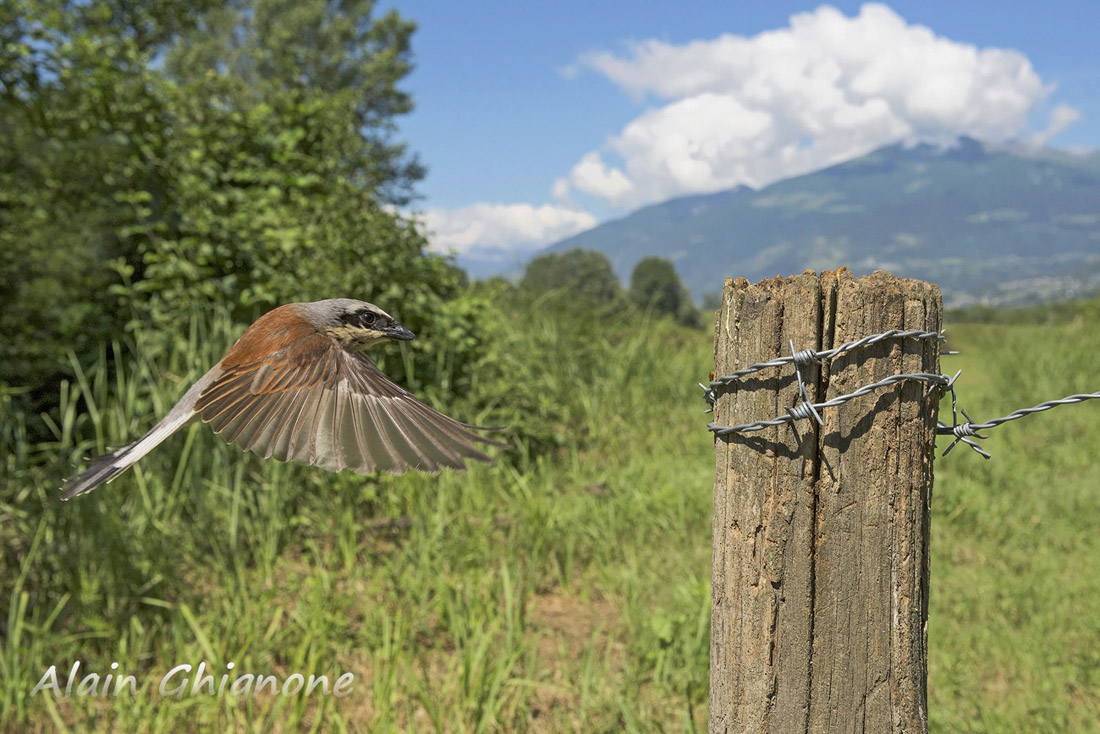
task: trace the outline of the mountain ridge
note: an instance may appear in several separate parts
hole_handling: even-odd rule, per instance
[[[754,190],[747,187],[680,197],[645,207],[553,244],[535,254],[543,254],[581,247],[604,252],[624,280],[637,261],[653,254],[671,259],[695,297],[719,290],[725,276],[742,276],[752,280],[844,265],[861,274],[880,269],[941,284],[947,306],[976,304],[1015,305],[1088,295],[1100,289],[1100,153],[1078,155],[1050,149],[1033,149],[1020,144],[992,145],[962,137],[954,147],[892,144],[861,157]]]

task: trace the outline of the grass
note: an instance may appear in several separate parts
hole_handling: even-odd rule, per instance
[[[25,731],[700,731],[707,726],[712,450],[697,386],[711,365],[709,332],[631,318],[598,334],[544,306],[503,320],[486,389],[508,397],[493,413],[458,417],[512,422],[515,451],[465,474],[365,478],[258,460],[227,446],[200,425],[170,440],[124,476],[86,498],[62,505],[55,492],[75,450],[100,450],[140,434],[219,355],[232,337],[229,325],[194,320],[189,338],[169,345],[137,342],[139,359],[116,360],[111,348],[67,387],[53,445],[21,443],[29,419],[1,406],[3,439],[17,450],[4,460],[0,490],[0,728]],[[1100,458],[1100,404],[1058,408],[990,431],[988,462],[963,447],[937,460],[932,542],[933,568],[930,618],[930,725],[935,732],[1100,731]],[[959,400],[977,421],[1067,393],[1097,390],[1096,320],[1079,318],[1046,325],[951,325],[951,345],[964,351],[944,368],[963,368]],[[204,662],[217,679],[233,661],[235,674],[355,676],[350,696],[160,696],[155,689],[172,666]],[[140,690],[133,696],[29,696],[48,667],[56,664],[62,687],[74,659],[88,672],[133,674]]]
[[[82,435],[99,451],[145,429],[228,344],[228,328],[159,350],[139,347],[140,361],[118,363],[109,350],[68,389],[54,446],[27,447],[24,458],[9,460],[0,508],[4,558],[14,570],[0,593],[8,611],[3,653],[4,726],[48,730],[63,724],[75,731],[340,730],[545,731],[697,730],[705,725],[708,644],[711,450],[693,378],[705,373],[705,332],[637,321],[597,340],[579,333],[576,325],[536,314],[501,335],[501,372],[524,415],[508,416],[518,448],[493,466],[474,465],[467,474],[368,478],[261,461],[225,445],[202,426],[193,427],[144,459],[136,469],[83,500],[60,505],[54,491],[70,462],[39,462],[45,453],[67,457]],[[202,661],[219,677],[232,661],[238,674],[355,676],[350,696],[161,697],[155,689],[172,666]],[[57,698],[29,693],[50,665],[57,665],[61,686],[74,659],[88,672],[131,674],[140,686],[137,696]],[[461,414],[468,421],[501,417]]]
[[[930,729],[943,732],[1100,732],[1100,534],[1096,529],[1100,511],[1100,400],[1039,413],[991,430],[985,445],[994,457],[986,462],[963,446],[937,461],[932,532],[932,584],[929,631],[930,657]],[[951,344],[964,350],[960,356],[944,358],[945,371],[961,368],[960,401],[977,422],[1046,400],[1100,390],[1100,352],[1096,349],[1097,319],[1077,318],[1050,325],[959,325],[949,330]]]

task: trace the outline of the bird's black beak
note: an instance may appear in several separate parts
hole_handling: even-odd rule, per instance
[[[406,341],[412,340],[416,337],[413,332],[403,326],[394,322],[391,326],[381,329],[383,333],[390,338],[395,340]]]

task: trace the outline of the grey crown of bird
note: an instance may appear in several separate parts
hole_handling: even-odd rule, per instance
[[[68,479],[62,489],[62,500],[82,495],[115,478],[179,429],[195,421],[203,421],[230,443],[264,457],[307,464],[333,471],[348,469],[365,474],[381,470],[400,475],[411,469],[434,474],[445,468],[464,470],[466,460],[492,461],[478,445],[506,446],[473,431],[498,429],[467,425],[434,410],[388,379],[360,350],[388,340],[413,340],[414,334],[372,303],[343,298],[283,305],[262,316],[245,331],[224,357],[192,386],[161,421],[140,439],[93,461],[88,469]]]

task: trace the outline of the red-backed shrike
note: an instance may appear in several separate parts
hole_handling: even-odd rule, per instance
[[[356,351],[387,340],[412,340],[415,335],[375,305],[350,299],[334,299],[285,305],[266,313],[248,328],[223,358],[188,390],[167,415],[141,439],[93,461],[88,469],[67,480],[61,496],[65,500],[88,492],[116,477],[179,429],[199,419],[229,442],[263,457],[312,465],[331,471],[349,469],[365,474],[383,470],[398,475],[412,469],[435,474],[445,467],[462,471],[466,459],[491,461],[476,444],[504,445],[472,432],[476,427],[461,423],[421,403],[412,394],[390,381],[369,359]]]

